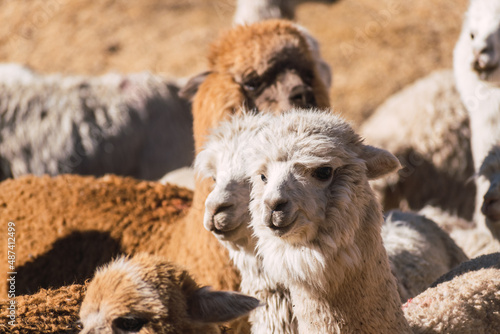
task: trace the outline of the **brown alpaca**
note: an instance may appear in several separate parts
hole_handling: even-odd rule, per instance
[[[85,285],[74,284],[56,289],[42,289],[34,295],[23,295],[10,299],[4,299],[0,300],[0,333],[20,334],[31,333],[69,333],[67,334],[79,333],[78,313],[85,294]],[[11,301],[16,302],[13,308]]]
[[[142,253],[130,258],[120,257],[97,271],[95,276],[89,284],[80,312],[80,316],[83,327],[82,334],[91,333],[155,333],[159,334],[178,333],[193,334],[198,333],[215,334],[222,333],[217,323],[231,320],[247,313],[259,305],[258,299],[233,292],[212,291],[208,288],[199,286],[186,271],[178,268],[160,257]]]
[[[278,112],[295,107],[312,107],[329,108],[328,92],[315,67],[314,60],[303,32],[293,23],[282,20],[271,20],[247,26],[238,26],[228,31],[212,45],[208,56],[210,70],[205,80],[200,86],[193,103],[194,132],[196,153],[200,150],[210,129],[216,127],[220,121],[237,112],[244,106],[249,109],[255,108],[261,111],[273,111]]]

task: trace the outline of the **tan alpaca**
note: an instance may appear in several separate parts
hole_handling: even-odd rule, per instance
[[[145,254],[139,254],[131,258],[118,258],[98,271],[88,286],[85,298],[81,307],[80,316],[83,327],[82,334],[91,333],[175,333],[196,334],[201,333],[214,334],[222,332],[216,324],[234,319],[247,313],[259,305],[258,299],[232,292],[212,291],[208,288],[200,288],[187,272],[176,267],[162,258]]]

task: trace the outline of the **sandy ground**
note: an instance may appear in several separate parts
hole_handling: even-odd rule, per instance
[[[82,74],[98,74],[111,71],[132,72],[147,70],[171,77],[188,77],[206,69],[206,48],[222,30],[230,28],[236,0],[144,0],[140,1],[110,0],[89,1],[77,0],[19,0],[15,1],[0,1],[0,61],[26,64],[41,72],[58,72]],[[332,4],[308,3],[299,6],[296,21],[310,30],[320,41],[324,58],[330,63],[334,71],[334,82],[330,92],[333,106],[356,123],[360,122],[391,94],[435,69],[451,67],[452,50],[461,26],[462,17],[467,5],[465,0],[340,0]]]

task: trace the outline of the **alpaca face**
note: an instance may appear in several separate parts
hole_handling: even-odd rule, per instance
[[[479,0],[477,1],[471,1],[471,6],[467,15],[471,51],[470,49],[469,60],[471,66],[482,80],[489,81],[495,83],[500,84],[500,71],[498,68],[500,61],[500,6],[496,0]]]
[[[160,319],[168,313],[168,309],[162,304],[159,295],[152,286],[143,281],[138,272],[138,267],[129,262],[119,260],[107,269],[105,273],[97,274],[89,286],[80,311],[80,316],[83,327],[82,333],[117,333],[154,333],[158,331]]]
[[[330,187],[332,183],[334,172],[342,163],[338,160],[333,158],[330,162],[324,161],[317,165],[311,164],[303,164],[299,161],[278,161],[264,165],[259,168],[262,172],[254,177],[253,183],[255,188],[256,200],[258,197],[258,211],[259,227],[263,229],[268,233],[291,242],[310,241],[316,236],[318,226],[325,218],[327,206],[330,196]]]
[[[272,20],[247,26],[237,26],[212,47],[210,59],[213,65],[213,70],[218,73],[226,73],[240,88],[244,105],[251,109],[280,112],[295,107],[328,107],[328,101],[324,99],[325,88],[316,68],[316,63],[304,34],[297,26],[285,21]]]
[[[201,333],[212,334],[221,333],[217,323],[227,322],[242,316],[259,306],[259,301],[255,298],[232,292],[220,291],[213,291],[206,287],[200,288],[187,272],[179,269],[159,257],[142,253],[130,258],[119,258],[97,272],[88,287],[80,312],[80,318],[83,325],[83,334],[107,333],[118,334],[136,333],[145,334]]]
[[[479,171],[479,180],[487,185],[481,189],[487,189],[487,191],[484,195],[481,210],[486,218],[486,224],[496,238],[500,240],[500,146],[494,146],[490,151],[488,155],[485,159]]]
[[[389,152],[362,144],[359,136],[355,134],[351,127],[337,116],[328,113],[300,110],[294,110],[276,117],[262,130],[251,144],[248,155],[248,172],[251,177],[252,186],[250,208],[252,219],[251,224],[257,238],[258,253],[262,256],[265,270],[279,282],[290,281],[313,285],[324,290],[333,284],[330,275],[336,275],[335,283],[342,280],[343,272],[340,267],[357,266],[360,261],[360,253],[353,239],[374,204],[374,197],[367,180],[377,178],[395,170],[400,165],[397,159]],[[333,260],[341,264],[334,274],[324,271],[326,263]]]
[[[317,104],[313,89],[313,79],[315,75],[313,68],[313,63],[304,56],[304,52],[298,48],[292,47],[287,47],[280,50],[280,57],[272,56],[265,60],[267,64],[266,68],[257,67],[250,71],[247,69],[242,76],[235,76],[235,80],[239,84],[246,99],[246,103],[252,108],[260,110],[288,110],[294,107],[300,107],[304,108],[317,106]]]
[[[211,231],[220,241],[231,241],[235,242],[241,239],[247,239],[251,233],[248,226],[250,219],[250,214],[248,210],[248,205],[250,198],[250,186],[248,180],[232,175],[231,171],[225,172],[220,171],[215,178],[216,182],[212,191],[207,198],[205,203],[204,226],[207,230]]]
[[[233,118],[233,122],[224,122],[211,134],[204,148],[197,156],[195,162],[195,168],[196,172],[206,178],[212,178],[215,183],[205,202],[204,227],[215,235],[221,241],[246,243],[252,234],[249,227],[250,217],[248,206],[250,198],[250,186],[246,168],[245,149],[263,124],[272,116],[268,114],[263,114],[257,117],[251,113]]]
[[[318,113],[313,112],[309,115],[303,111],[295,121],[281,125],[276,129],[270,126],[261,132],[249,158],[250,163],[249,172],[253,181],[251,209],[255,233],[259,236],[276,237],[289,244],[302,245],[310,243],[318,237],[319,230],[323,229],[333,200],[345,198],[353,189],[344,182],[345,166],[352,166],[349,172],[362,171],[363,162],[356,158],[352,150],[357,139],[354,133],[344,123],[334,124],[315,124],[314,119],[321,119]],[[347,141],[346,145],[341,144],[338,139],[344,135]],[[325,115],[325,121],[339,120],[329,115]],[[288,121],[285,115],[280,119],[276,118],[278,124],[280,120]]]

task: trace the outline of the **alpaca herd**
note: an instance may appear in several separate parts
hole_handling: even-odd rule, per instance
[[[207,70],[189,80],[170,81],[148,73],[88,77],[41,75],[21,65],[0,65],[1,86],[0,117],[0,220],[15,220],[18,230],[16,263],[21,293],[7,300],[5,285],[0,286],[0,333],[290,333],[499,333],[500,324],[500,117],[500,6],[496,0],[472,0],[454,51],[454,69],[435,72],[391,97],[357,130],[331,108],[328,93],[332,80],[330,67],[321,56],[319,43],[305,28],[278,17],[293,18],[294,7],[303,1],[239,0],[233,26],[210,45]],[[168,183],[181,174],[194,192]],[[40,177],[26,174],[59,174],[67,172],[105,177],[70,175]],[[5,279],[7,258],[2,254],[0,268]],[[167,173],[163,181],[146,182],[119,175],[157,181]]]

